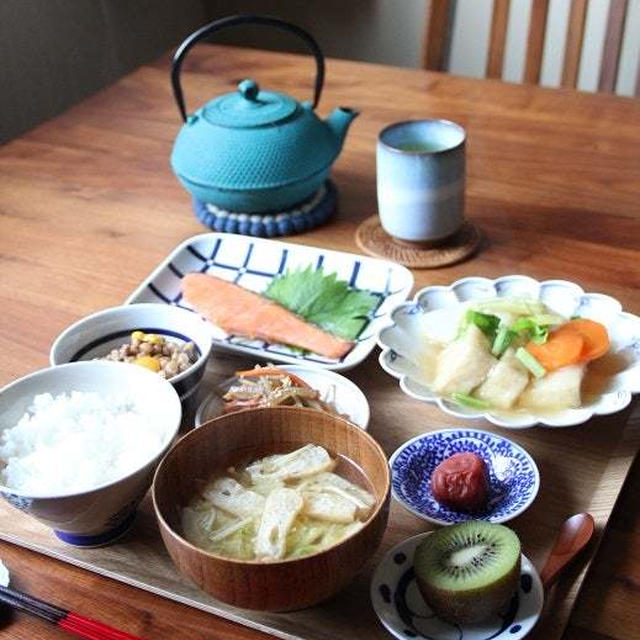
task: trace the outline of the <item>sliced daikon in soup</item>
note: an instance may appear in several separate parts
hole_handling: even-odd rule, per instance
[[[474,325],[470,325],[464,334],[449,344],[440,355],[437,367],[437,373],[432,387],[438,392],[447,395],[456,392],[468,394],[477,386],[483,382],[491,368],[497,361],[490,352],[488,340],[482,332]]]
[[[578,408],[581,403],[581,385],[585,370],[585,365],[573,365],[564,367],[533,380],[520,397],[519,402],[521,407],[529,409],[553,409]]]
[[[529,382],[529,374],[527,370],[515,356],[515,351],[510,347],[490,370],[488,376],[475,393],[477,397],[500,409],[510,409],[514,404]]]

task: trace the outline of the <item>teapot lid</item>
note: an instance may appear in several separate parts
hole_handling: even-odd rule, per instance
[[[250,79],[245,79],[238,84],[238,92],[226,94],[208,103],[202,110],[202,117],[212,124],[228,127],[241,128],[253,127],[271,124],[289,117],[298,107],[297,101],[287,95],[275,92],[261,91],[257,83]]]

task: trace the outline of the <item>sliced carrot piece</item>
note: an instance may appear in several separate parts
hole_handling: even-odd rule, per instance
[[[581,356],[581,360],[588,361],[596,359],[604,355],[609,350],[610,342],[606,327],[602,324],[596,321],[585,318],[578,318],[568,322],[565,326],[578,332],[583,338],[585,342]]]
[[[259,368],[235,372],[237,377],[256,377],[268,375],[283,375],[288,377],[299,387],[310,389],[311,387],[303,380],[294,374],[275,367],[263,367]]]
[[[576,363],[580,361],[585,342],[583,336],[575,330],[563,325],[562,327],[550,333],[546,343],[542,344],[536,344],[530,341],[526,346],[527,351],[533,355],[547,371],[552,371],[556,369]]]

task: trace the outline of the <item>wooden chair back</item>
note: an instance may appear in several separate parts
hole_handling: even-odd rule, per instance
[[[455,12],[455,0],[431,0],[423,50],[423,67],[432,70],[446,71],[446,62]],[[610,0],[598,86],[598,91],[613,92],[615,88],[627,10],[628,0]],[[571,0],[560,86],[576,88],[579,70],[588,4],[588,0]],[[523,82],[537,84],[540,79],[550,0],[532,0],[532,6],[527,41]],[[487,78],[502,78],[510,5],[510,0],[494,0],[493,5],[486,73]],[[635,95],[640,96],[640,75],[636,78]]]

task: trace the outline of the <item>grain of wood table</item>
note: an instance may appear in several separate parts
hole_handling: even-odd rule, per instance
[[[340,192],[340,209],[328,225],[291,241],[353,251],[356,225],[375,212],[375,143],[377,132],[387,123],[410,118],[444,117],[468,127],[468,216],[484,230],[487,239],[478,257],[447,269],[415,272],[416,288],[478,274],[489,277],[518,272],[541,278],[561,277],[577,281],[588,290],[608,292],[634,313],[640,313],[638,253],[640,238],[640,102],[628,99],[507,84],[330,59],[320,112],[341,104],[360,110],[333,173]],[[178,242],[203,230],[191,212],[189,199],[171,173],[167,159],[180,122],[170,94],[167,56],[137,71],[0,149],[0,384],[46,365],[50,343],[59,331],[82,315],[120,303]],[[226,638],[252,640],[266,635],[3,542],[0,554],[13,569],[16,586],[148,638]],[[640,466],[636,463],[622,492],[565,633],[565,638],[587,640],[640,638]],[[187,104],[191,110],[250,75],[267,87],[309,98],[314,70],[309,57],[201,45],[186,62],[184,80]],[[2,637],[33,640],[68,636],[21,615],[0,618]],[[578,570],[557,587],[567,591]],[[602,508],[608,513],[616,494]]]

